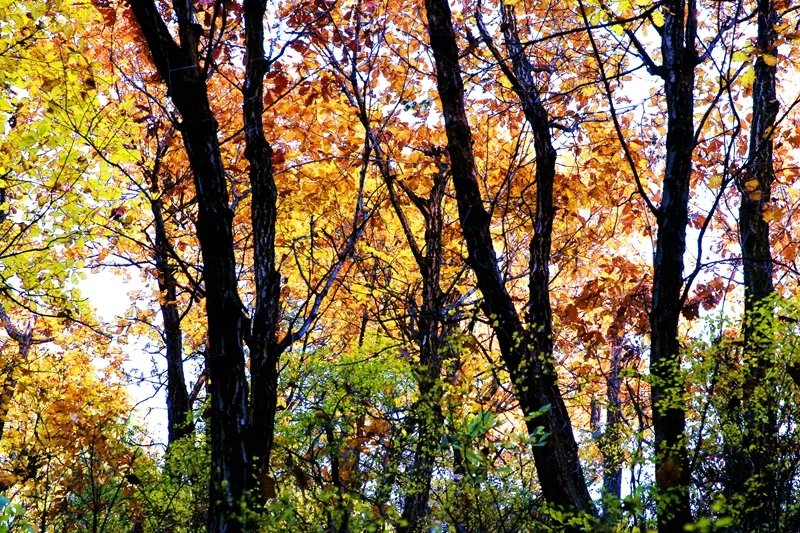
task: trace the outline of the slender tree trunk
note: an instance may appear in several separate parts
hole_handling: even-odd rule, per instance
[[[169,445],[194,431],[194,426],[191,417],[191,405],[186,385],[183,364],[183,352],[181,322],[177,301],[177,281],[175,275],[175,266],[169,257],[169,243],[163,216],[163,202],[159,189],[157,167],[151,177],[151,191],[153,195],[151,202],[155,233],[154,257],[160,294],[160,306],[164,330],[163,336],[165,344],[167,368],[167,397],[168,441]]]
[[[554,214],[553,197],[557,155],[552,143],[548,113],[541,100],[530,63],[520,40],[513,6],[503,5],[502,10],[502,27],[506,48],[511,60],[515,81],[513,85],[521,103],[527,121],[532,128],[536,158],[536,189],[534,219],[534,233],[530,243],[529,301],[526,317],[531,338],[530,352],[526,356],[533,364],[521,364],[524,379],[523,390],[546,389],[528,401],[529,405],[551,404],[551,409],[561,410],[553,419],[553,424],[562,424],[566,421],[568,432],[563,431],[558,444],[565,453],[560,466],[572,468],[573,487],[569,488],[575,507],[579,508],[576,501],[585,497],[589,501],[577,456],[577,450],[566,410],[557,385],[553,355],[553,331],[549,284],[549,275]],[[537,469],[551,460],[546,454],[542,454]],[[539,422],[533,419],[530,430]],[[557,398],[556,404],[551,403],[549,398]],[[551,471],[551,475],[560,475]]]
[[[245,445],[247,389],[242,339],[247,332],[242,304],[238,294],[232,231],[232,215],[217,135],[218,125],[210,108],[204,75],[197,62],[192,2],[175,1],[174,6],[178,20],[180,47],[173,39],[153,0],[140,0],[129,4],[145,38],[153,60],[181,117],[180,130],[193,174],[198,204],[197,231],[202,253],[208,327],[208,356],[211,440],[211,469],[208,529],[212,532],[237,532],[242,530],[241,505],[246,495],[248,458]]]
[[[529,301],[527,319],[530,330],[534,332],[534,346],[541,351],[544,358],[552,359],[553,347],[552,311],[550,302],[549,273],[554,213],[553,192],[555,177],[556,152],[552,144],[548,113],[541,100],[533,74],[533,69],[526,55],[520,40],[513,6],[502,6],[502,26],[506,47],[513,65],[515,91],[519,97],[526,119],[532,128],[536,158],[536,190],[534,220],[534,233],[530,243]]]
[[[442,236],[443,222],[442,203],[447,181],[445,168],[440,170],[435,177],[429,198],[420,207],[425,219],[425,260],[419,267],[423,278],[422,305],[418,325],[419,343],[419,359],[418,380],[420,392],[414,416],[417,423],[418,439],[415,451],[402,516],[407,525],[398,527],[398,532],[407,533],[426,530],[425,521],[427,515],[433,469],[443,421],[441,406],[442,391],[440,377],[443,357],[445,353],[445,329],[442,323],[444,316],[444,300],[440,285],[440,277],[442,254]]]
[[[650,314],[651,342],[652,405],[656,452],[656,480],[659,491],[657,508],[659,532],[666,533],[681,531],[691,520],[689,493],[689,476],[685,436],[685,388],[680,367],[681,362],[678,335],[679,318],[682,304],[683,272],[694,134],[693,112],[694,70],[698,60],[694,46],[696,35],[696,12],[694,0],[670,0],[664,5],[665,23],[662,30],[663,75],[667,105],[666,167],[662,187],[662,200],[658,210],[657,242],[654,260],[653,302]]]
[[[429,380],[427,376],[419,381],[420,388],[419,403],[414,414],[417,425],[418,437],[406,492],[406,497],[401,517],[405,524],[397,528],[398,532],[409,533],[421,531],[427,531],[426,520],[429,513],[429,504],[432,476],[443,420],[443,416],[440,404],[441,398],[441,388],[438,376]]]
[[[728,494],[737,495],[743,506],[740,527],[742,531],[774,531],[778,528],[779,504],[776,457],[777,445],[777,429],[774,386],[768,376],[770,365],[770,333],[764,330],[772,313],[760,306],[774,290],[772,278],[772,262],[768,223],[763,216],[764,209],[770,200],[772,183],[774,179],[773,154],[773,132],[778,110],[776,91],[776,67],[765,62],[763,54],[756,59],[753,92],[753,113],[750,132],[748,164],[738,183],[741,196],[739,215],[739,230],[745,285],[745,318],[744,383],[742,389],[743,406],[737,406],[743,414],[743,429],[741,440],[728,457]],[[756,47],[761,53],[777,58],[776,31],[777,13],[770,0],[757,0],[758,28]]]
[[[741,199],[739,218],[739,228],[743,262],[746,297],[746,311],[752,311],[760,301],[774,292],[772,277],[772,261],[769,236],[769,226],[763,216],[763,211],[770,200],[772,183],[774,179],[773,156],[773,131],[779,107],[776,92],[776,67],[764,61],[764,55],[760,55],[755,62],[755,76],[753,88],[753,115],[751,124],[747,168],[739,180]],[[777,59],[776,30],[777,14],[770,0],[758,0],[758,32],[756,45],[760,53]]]
[[[251,214],[253,231],[256,298],[250,344],[251,398],[248,415],[248,447],[253,460],[253,475],[262,482],[268,474],[270,457],[274,440],[274,423],[277,404],[278,374],[278,362],[281,351],[276,340],[276,333],[279,314],[279,297],[280,281],[275,262],[275,230],[278,195],[273,173],[272,150],[264,135],[263,124],[263,80],[267,66],[264,54],[264,20],[266,0],[244,0],[245,45],[245,81],[243,91],[243,107],[246,155],[250,165],[249,174],[252,197]]]
[[[212,465],[209,522],[209,531],[232,532],[240,530],[240,504],[246,493],[246,474],[248,458],[245,448],[245,436],[247,389],[242,340],[247,333],[243,307],[236,289],[236,274],[231,225],[232,213],[228,205],[228,193],[222,170],[216,133],[216,122],[210,113],[203,117],[194,117],[190,122],[184,117],[183,137],[195,177],[198,201],[197,229],[202,251],[208,330],[209,391],[211,400]]]
[[[539,335],[530,335],[522,323],[500,274],[490,232],[490,216],[483,204],[476,175],[471,135],[464,104],[464,88],[458,61],[458,50],[447,0],[426,0],[429,36],[435,60],[438,90],[444,115],[448,146],[462,230],[467,245],[469,265],[475,273],[483,298],[482,309],[492,322],[505,364],[509,371],[530,432],[541,426],[550,434],[545,445],[532,448],[544,497],[550,504],[575,511],[595,512],[583,475],[568,413],[558,387],[552,354]],[[541,294],[533,296],[528,313],[528,321],[539,321],[541,313],[546,313]],[[547,242],[531,243],[537,254],[549,250]],[[538,288],[540,273],[532,272],[532,284]],[[546,405],[550,406],[541,417],[531,417]],[[539,268],[535,261],[546,260],[546,255],[532,260],[532,270]]]
[[[603,490],[605,495],[618,501],[621,496],[622,474],[622,467],[621,432],[622,418],[620,396],[621,379],[620,379],[622,344],[622,338],[615,338],[611,347],[611,358],[609,372],[606,382],[607,386],[606,399],[606,420],[601,449],[603,466]],[[609,507],[604,504],[603,515],[609,515]]]
[[[443,419],[440,404],[443,392],[439,382],[447,335],[442,321],[445,315],[444,300],[440,285],[440,276],[442,256],[442,232],[444,223],[442,205],[447,184],[448,169],[441,164],[427,199],[421,198],[397,181],[384,154],[378,137],[373,130],[365,103],[360,95],[359,87],[355,83],[352,87],[344,86],[343,91],[358,115],[359,120],[367,133],[366,143],[373,153],[379,171],[388,189],[390,202],[398,218],[423,280],[422,307],[418,323],[414,324],[411,337],[416,337],[419,356],[417,378],[420,396],[410,417],[409,434],[417,426],[418,438],[407,485],[406,496],[401,517],[406,524],[398,527],[398,532],[415,532],[425,527],[425,520],[429,512],[428,506],[433,468]],[[398,198],[397,187],[402,190],[419,211],[425,221],[424,256],[420,249]],[[389,468],[386,479],[379,493],[385,496],[396,476],[396,468]],[[387,498],[378,498],[381,503]]]
[[[251,217],[254,246],[255,307],[248,343],[250,351],[251,395],[248,412],[247,437],[248,451],[253,458],[251,475],[262,488],[253,495],[256,501],[264,501],[267,492],[263,483],[268,479],[270,460],[274,445],[275,418],[277,407],[280,356],[295,342],[303,337],[318,317],[323,302],[370,218],[363,205],[363,179],[353,222],[353,229],[330,269],[324,282],[319,284],[310,300],[310,310],[298,328],[278,338],[278,324],[280,317],[280,279],[275,256],[275,245],[278,191],[275,181],[271,146],[265,136],[263,123],[264,77],[269,66],[264,47],[264,29],[267,0],[243,0],[243,11],[245,34],[245,81],[243,89],[243,110],[246,156],[250,165],[249,178],[251,189]]]

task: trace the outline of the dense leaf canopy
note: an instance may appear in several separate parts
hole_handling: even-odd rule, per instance
[[[424,0],[98,0],[0,1],[0,529],[47,531],[505,531],[798,531],[800,331],[798,208],[800,204],[800,8],[788,0]],[[118,317],[98,312],[111,298],[130,302]],[[96,288],[110,278],[120,288],[109,296]]]

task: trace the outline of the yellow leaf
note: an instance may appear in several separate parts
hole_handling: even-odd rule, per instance
[[[665,21],[663,12],[659,11],[655,11],[657,12],[653,12],[652,17],[653,22],[657,27],[661,27],[663,26]]]
[[[775,67],[777,63],[777,57],[769,54],[765,53],[761,55],[762,59],[767,66],[771,67]]]
[[[732,58],[733,62],[743,62],[747,61],[750,57],[750,55],[749,51],[745,50],[740,50],[738,51],[733,53]]]
[[[722,184],[723,180],[721,176],[717,175],[713,176],[708,179],[708,185],[710,189],[718,189]]]
[[[746,192],[750,193],[754,191],[759,189],[759,183],[757,179],[756,178],[752,178],[747,180],[744,184],[744,188]]]
[[[765,206],[762,211],[763,219],[767,222],[774,222],[778,221],[783,218],[783,213],[781,209],[777,207],[773,206],[769,207]]]
[[[761,199],[762,195],[758,180],[756,178],[752,178],[743,183],[743,188],[748,197],[753,201],[758,201]]]
[[[742,74],[741,79],[743,85],[748,88],[752,86],[754,81],[755,75],[753,68],[747,68],[747,70]]]

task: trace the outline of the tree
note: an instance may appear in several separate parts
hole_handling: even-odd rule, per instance
[[[706,4],[680,0],[662,2],[373,0],[94,1],[89,4],[18,2],[1,4],[0,66],[7,75],[0,90],[0,362],[6,378],[0,399],[0,488],[39,529],[240,531],[262,529],[353,531],[377,529],[484,531],[797,529],[797,317],[798,239],[792,223],[800,205],[795,179],[798,95],[789,81],[797,74],[797,7],[782,0]],[[98,321],[76,287],[86,269],[110,268],[130,281],[131,308],[109,325]],[[166,390],[164,443],[145,437],[121,384],[128,372],[131,386]]]
[[[178,26],[179,44],[174,41],[160,12],[153,2],[134,3],[131,7],[158,70],[181,117],[179,128],[193,172],[198,205],[197,231],[203,258],[203,273],[208,325],[208,349],[207,354],[211,403],[212,465],[209,529],[216,531],[238,531],[243,527],[242,506],[255,479],[265,484],[271,451],[278,380],[277,358],[289,345],[299,339],[316,319],[322,302],[367,218],[357,213],[352,232],[330,271],[326,283],[314,296],[314,303],[300,326],[277,339],[279,277],[276,271],[274,242],[277,200],[272,167],[272,150],[263,133],[263,80],[268,64],[264,53],[263,20],[266,4],[262,1],[246,1],[242,8],[245,26],[246,58],[242,110],[252,198],[251,216],[254,246],[255,300],[252,321],[246,315],[238,293],[232,224],[233,218],[218,137],[217,121],[210,105],[206,78],[211,62],[200,54],[200,38],[193,5],[177,1],[173,7]],[[244,341],[249,347],[252,383],[249,396],[245,374]],[[215,12],[222,17],[220,27],[224,29],[227,8],[217,2]],[[208,40],[206,53],[213,52],[214,40]],[[214,16],[209,31],[216,31]]]
[[[534,450],[539,478],[546,499],[554,505],[593,514],[593,506],[583,477],[571,424],[557,384],[555,370],[549,348],[552,333],[547,332],[549,307],[541,292],[541,284],[531,283],[531,299],[534,304],[527,329],[523,327],[500,275],[490,233],[490,218],[484,207],[476,179],[471,134],[464,106],[464,89],[458,62],[459,55],[452,24],[450,9],[446,1],[428,0],[426,4],[430,42],[434,55],[437,71],[436,77],[448,138],[448,149],[459,208],[460,222],[469,253],[468,259],[483,297],[482,310],[493,322],[505,363],[510,373],[531,434],[541,423],[550,437],[548,444]],[[541,227],[532,244],[542,256],[532,256],[532,276],[546,284],[545,272],[549,253],[549,233],[547,227]],[[547,225],[552,223],[546,204],[540,205],[540,214]],[[550,192],[545,184],[540,183],[542,200],[549,198]],[[534,414],[544,408],[547,412],[539,419],[534,419]],[[547,169],[547,161],[538,163]],[[536,307],[537,300],[544,307]],[[545,336],[537,338],[541,330]]]
[[[744,495],[744,508],[740,524],[742,530],[757,530],[762,526],[778,527],[779,499],[775,493],[778,483],[776,458],[778,428],[774,406],[775,396],[773,379],[768,375],[773,364],[768,342],[769,327],[760,315],[770,316],[767,299],[774,291],[772,276],[773,266],[768,223],[763,216],[772,195],[772,184],[774,180],[773,137],[779,109],[776,88],[777,36],[775,32],[779,14],[771,1],[760,1],[756,3],[757,23],[756,49],[761,53],[754,62],[755,78],[752,90],[753,110],[746,167],[737,180],[741,200],[738,217],[745,290],[744,361],[742,396],[744,401],[743,438],[728,459],[730,494]]]
[[[677,0],[666,3],[661,45],[662,65],[656,72],[663,78],[667,108],[667,130],[664,178],[660,204],[656,216],[658,226],[653,271],[652,308],[650,312],[651,340],[652,406],[656,453],[656,480],[660,491],[659,532],[680,530],[691,521],[689,498],[689,468],[684,438],[685,416],[683,401],[684,387],[680,371],[680,352],[678,328],[682,304],[683,272],[683,259],[686,248],[686,234],[694,142],[694,71],[699,58],[695,49],[697,26],[696,4],[692,1]]]
[[[235,263],[231,225],[232,215],[228,203],[228,193],[217,136],[216,120],[211,111],[203,73],[198,64],[198,38],[194,31],[193,6],[179,2],[174,5],[179,27],[180,45],[175,44],[154,2],[135,2],[131,7],[148,45],[162,79],[168,84],[170,94],[182,118],[181,132],[192,169],[198,198],[197,230],[203,255],[203,272],[208,318],[208,366],[210,377],[212,453],[212,471],[210,485],[209,529],[213,531],[241,531],[240,506],[246,493],[249,458],[246,450],[247,386],[245,379],[243,340],[248,333],[243,308],[236,286]]]

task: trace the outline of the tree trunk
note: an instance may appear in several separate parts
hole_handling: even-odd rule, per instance
[[[681,531],[691,520],[689,496],[689,476],[685,437],[685,388],[680,367],[681,360],[678,336],[679,319],[682,303],[683,271],[694,134],[693,116],[694,70],[698,60],[694,47],[696,35],[696,13],[694,0],[669,0],[664,7],[665,19],[662,36],[663,74],[667,104],[666,168],[662,186],[662,200],[658,210],[657,242],[654,260],[653,302],[650,314],[651,342],[652,405],[656,452],[656,480],[659,491],[657,510],[659,531],[663,533]]]
[[[263,80],[267,66],[264,54],[264,17],[266,6],[266,0],[244,0],[245,46],[245,81],[243,89],[243,109],[246,149],[245,153],[250,165],[249,174],[252,195],[251,212],[254,246],[254,265],[256,297],[250,343],[251,398],[248,415],[248,447],[253,460],[253,474],[259,482],[267,478],[274,436],[274,422],[277,404],[279,346],[275,338],[279,314],[279,297],[280,281],[275,262],[275,230],[278,195],[273,173],[272,150],[264,135],[263,124]],[[255,497],[264,496],[263,491]]]
[[[425,219],[425,261],[418,265],[423,278],[422,303],[418,325],[419,366],[418,371],[419,396],[413,417],[417,424],[418,436],[402,516],[407,525],[398,527],[398,532],[407,533],[427,530],[425,524],[428,508],[433,470],[443,419],[441,407],[442,392],[440,376],[446,341],[443,320],[445,314],[443,296],[440,286],[440,276],[442,256],[442,238],[443,222],[442,203],[447,182],[446,169],[441,168],[435,177],[429,198],[420,207]]]
[[[238,294],[232,231],[232,215],[217,135],[218,125],[210,108],[204,75],[196,60],[196,42],[192,28],[194,24],[191,2],[174,2],[182,45],[176,45],[153,0],[140,0],[129,4],[145,38],[154,63],[166,85],[173,102],[181,116],[180,130],[193,174],[198,204],[197,231],[202,253],[208,327],[208,356],[211,440],[211,470],[208,527],[210,532],[237,532],[242,530],[241,505],[246,494],[248,457],[245,446],[247,388],[242,340],[246,332],[243,306]]]
[[[361,96],[360,89],[350,77],[353,87],[343,86],[343,91],[356,112],[366,132],[366,143],[373,153],[376,164],[389,193],[389,200],[398,218],[422,278],[422,307],[417,324],[409,323],[409,338],[418,344],[419,362],[416,375],[419,388],[419,398],[409,419],[408,433],[412,432],[416,424],[418,438],[407,483],[406,497],[401,517],[406,525],[398,526],[398,532],[405,533],[424,530],[430,494],[431,480],[443,417],[440,404],[443,392],[439,382],[447,335],[443,321],[445,315],[444,298],[440,284],[442,253],[442,233],[444,222],[442,208],[449,173],[446,165],[440,165],[427,199],[421,198],[397,181],[384,154],[379,138],[372,126],[366,105]],[[397,191],[398,186],[422,215],[425,222],[424,245],[425,252],[423,256],[400,202]],[[385,496],[396,476],[396,467],[390,467],[379,494]],[[387,498],[379,497],[381,503]]]
[[[621,496],[622,474],[622,456],[621,439],[622,419],[620,395],[621,379],[620,380],[622,345],[622,338],[616,336],[611,347],[611,358],[609,372],[606,382],[607,386],[606,399],[606,420],[601,449],[603,466],[603,492],[608,497],[619,500]],[[609,515],[609,506],[604,503],[603,512],[605,516]]]
[[[509,371],[530,432],[542,425],[549,435],[545,445],[532,448],[543,496],[548,503],[573,511],[584,511],[594,515],[594,508],[584,479],[570,420],[558,386],[552,354],[546,347],[538,344],[542,339],[537,335],[530,335],[522,323],[500,274],[490,232],[491,219],[483,204],[476,175],[471,134],[465,111],[463,82],[458,61],[458,50],[447,0],[426,0],[429,37],[435,60],[438,90],[444,117],[450,158],[462,232],[467,243],[469,265],[475,273],[478,286],[483,296],[482,310],[492,322],[505,364]],[[529,321],[540,319],[539,313],[547,312],[541,303],[542,295],[534,295],[529,310]],[[531,243],[538,253],[550,248],[543,242]],[[540,417],[532,417],[546,405],[550,407]],[[536,262],[546,257],[532,259],[532,271],[539,267]],[[533,282],[537,286],[539,273],[532,272]]]
[[[766,63],[763,54],[756,59],[753,92],[753,113],[751,125],[747,166],[738,183],[741,196],[739,215],[739,231],[745,284],[744,367],[742,394],[744,405],[737,405],[737,411],[742,413],[743,430],[740,441],[727,458],[728,494],[738,496],[743,505],[740,527],[742,531],[772,531],[778,528],[779,506],[776,457],[777,445],[777,428],[774,385],[768,377],[771,340],[769,331],[765,331],[771,312],[761,307],[767,297],[773,293],[772,264],[768,223],[762,215],[770,199],[772,183],[774,179],[773,154],[773,132],[778,110],[776,91],[776,68]],[[756,47],[761,53],[777,57],[775,25],[778,17],[771,0],[759,0],[757,4],[758,28]]]
[[[183,437],[192,433],[195,428],[191,419],[191,405],[186,385],[183,364],[183,352],[181,322],[177,301],[177,281],[175,275],[175,267],[169,256],[169,242],[163,216],[163,201],[159,190],[158,163],[151,176],[151,191],[153,195],[150,203],[155,232],[154,255],[160,297],[159,302],[164,328],[163,336],[165,345],[167,368],[167,395],[168,441],[169,445]]]

